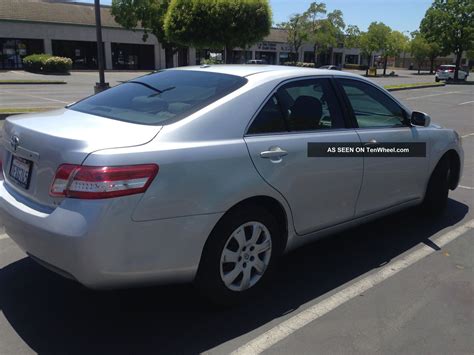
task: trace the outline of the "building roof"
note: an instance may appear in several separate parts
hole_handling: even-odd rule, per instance
[[[94,6],[91,4],[87,4],[67,2],[59,2],[39,0],[2,0],[0,3],[0,20],[11,20],[35,22],[54,23],[95,26],[95,19]],[[103,27],[115,27],[120,28],[121,26],[115,22],[110,12],[110,7],[101,6],[101,19]]]
[[[35,22],[52,23],[78,25],[95,26],[95,16],[93,4],[70,2],[62,0],[0,0],[0,20],[9,20]],[[108,27],[122,28],[114,19],[110,12],[110,6],[101,6],[101,16],[102,26]],[[272,28],[269,35],[263,41],[286,43],[287,39],[286,31],[281,29]]]

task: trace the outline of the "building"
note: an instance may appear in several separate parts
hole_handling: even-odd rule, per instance
[[[30,54],[45,53],[71,58],[73,62],[73,69],[97,69],[97,51],[94,8],[92,4],[77,3],[66,0],[0,0],[0,69],[22,69],[22,58]],[[152,70],[166,67],[165,52],[154,35],[149,35],[147,41],[143,41],[144,31],[139,29],[133,31],[124,29],[115,22],[108,6],[101,6],[101,13],[103,32],[103,42],[105,57],[105,67],[109,70]],[[247,49],[236,48],[232,55],[234,63],[244,63],[251,59],[261,59],[270,64],[282,64],[287,61],[290,55],[290,47],[284,30],[273,28],[268,36],[262,41]],[[368,64],[368,58],[364,58],[357,48],[345,48],[341,44],[318,58],[319,64]],[[200,64],[201,60],[213,56],[218,58],[224,55],[220,53],[213,53],[209,50],[196,50],[192,48],[182,48],[174,56],[172,61],[168,66],[180,66]],[[312,44],[304,44],[298,53],[300,61],[315,62]],[[411,62],[411,57],[403,61],[408,66]],[[447,58],[443,62],[452,62],[452,58]]]
[[[22,57],[36,53],[45,53],[72,58],[74,69],[97,69],[97,52],[94,7],[90,4],[53,0],[2,0],[0,4],[0,69],[22,69]],[[106,70],[152,70],[166,67],[164,51],[154,36],[150,35],[145,43],[143,39],[143,31],[139,29],[134,31],[124,29],[114,21],[108,6],[101,6],[101,15],[103,30],[103,40]],[[280,29],[272,29],[270,34],[264,40],[245,50],[236,48],[233,54],[233,62],[244,63],[251,59],[262,59],[271,64],[282,64],[288,60],[290,49],[286,41],[286,32]],[[173,66],[199,64],[202,58],[210,58],[210,51],[185,48],[178,51],[173,58]],[[341,47],[333,49],[332,58],[327,58],[323,63],[341,64],[345,62],[359,64],[360,57],[357,49],[348,50]],[[309,44],[301,47],[300,58],[309,62],[314,60],[312,48]]]

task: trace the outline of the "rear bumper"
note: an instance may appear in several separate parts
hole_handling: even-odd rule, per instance
[[[205,241],[222,214],[214,214],[165,219],[143,222],[132,222],[130,215],[140,196],[138,195],[115,199],[95,200],[82,200],[66,199],[54,210],[44,210],[17,195],[4,181],[0,181],[0,219],[4,223],[6,232],[24,251],[59,273],[73,278],[88,287],[95,288],[122,288],[157,283],[185,282],[193,280],[198,267]]]

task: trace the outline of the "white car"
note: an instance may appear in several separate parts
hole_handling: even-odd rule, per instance
[[[438,67],[438,68],[435,75],[435,81],[438,82],[441,80],[454,80],[455,71],[456,67],[455,65],[442,65]],[[462,69],[459,69],[458,75],[458,79],[461,80],[466,80],[469,74],[468,72]]]

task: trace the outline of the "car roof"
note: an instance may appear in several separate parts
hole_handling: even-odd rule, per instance
[[[361,77],[358,75],[346,72],[337,72],[333,70],[325,69],[305,68],[301,67],[274,65],[269,65],[237,64],[217,64],[215,65],[187,66],[170,69],[168,70],[185,70],[200,71],[233,75],[249,78],[254,77],[279,78],[277,77],[285,78],[293,76],[297,77],[302,76],[310,76],[327,75],[336,76]]]

